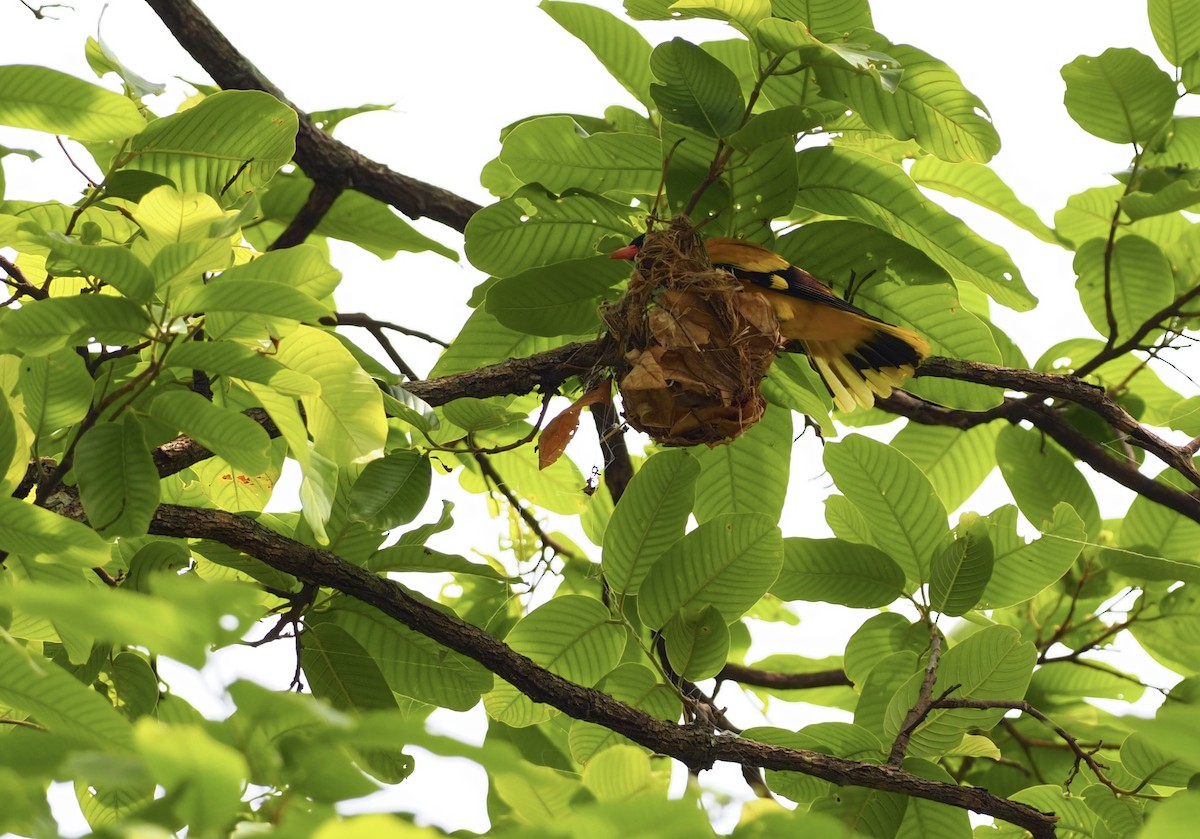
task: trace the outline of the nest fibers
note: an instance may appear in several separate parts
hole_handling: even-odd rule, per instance
[[[716,445],[734,440],[762,417],[766,404],[759,387],[782,342],[776,316],[763,295],[744,292],[742,284],[729,273],[712,267],[697,235],[684,218],[676,218],[666,230],[649,232],[645,237],[625,297],[601,312],[626,362],[617,368],[626,421],[662,444],[671,446]]]

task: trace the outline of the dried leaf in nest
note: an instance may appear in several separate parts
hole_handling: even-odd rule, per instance
[[[689,446],[702,443],[713,447],[736,438],[761,418],[766,406],[759,387],[782,341],[774,313],[762,295],[744,293],[741,283],[726,271],[712,268],[702,245],[685,218],[675,219],[667,230],[647,233],[625,298],[602,312],[628,366],[617,371],[626,421],[664,445]]]

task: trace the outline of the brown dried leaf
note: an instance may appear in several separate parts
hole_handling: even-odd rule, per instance
[[[539,464],[539,470],[547,468],[559,459],[578,429],[582,409],[591,405],[612,400],[612,380],[605,379],[597,386],[583,395],[570,406],[547,423],[540,434],[537,448]]]

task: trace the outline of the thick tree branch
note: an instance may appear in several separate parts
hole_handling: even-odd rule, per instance
[[[777,690],[795,690],[854,685],[843,670],[839,669],[801,673],[792,673],[763,670],[728,662],[716,676],[717,681],[725,680],[737,682],[741,684]]]
[[[345,145],[320,129],[250,62],[234,46],[190,0],[146,0],[174,37],[222,89],[262,90],[295,108],[300,118],[295,161],[313,181],[356,190],[388,204],[411,218],[428,217],[461,232],[479,205],[446,190],[400,174]]]
[[[219,511],[162,504],[151,523],[151,533],[172,537],[213,539],[256,558],[307,583],[332,588],[370,604],[392,618],[487,667],[535,701],[546,703],[574,718],[600,724],[662,754],[673,757],[693,769],[705,769],[720,761],[771,769],[799,771],[840,785],[862,786],[927,799],[978,812],[1024,827],[1035,837],[1054,837],[1055,817],[980,789],[933,781],[896,768],[848,760],[814,752],[779,747],[662,721],[594,689],[584,688],[546,670],[487,633],[413,597],[400,585],[341,559],[331,553],[291,540],[246,518]]]

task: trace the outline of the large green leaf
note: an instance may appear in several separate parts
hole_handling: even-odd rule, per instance
[[[378,709],[395,709],[397,703],[378,666],[364,648],[337,624],[319,616],[308,616],[300,654],[302,666],[309,686],[314,696],[327,702],[338,710],[363,712]]]
[[[0,497],[0,550],[40,562],[80,566],[85,568],[103,566],[110,560],[109,546],[96,532],[82,524],[55,514],[43,508],[9,497]]]
[[[475,310],[469,317],[459,333],[439,358],[430,372],[430,378],[450,375],[511,359],[524,357],[563,345],[571,339],[580,340],[595,338],[591,335],[542,337],[505,326],[492,313],[482,307]]]
[[[1017,532],[1017,509],[1010,504],[1000,508],[988,515],[989,533],[994,553],[993,572],[980,601],[981,608],[997,609],[1015,605],[1031,598],[1060,579],[1075,561],[1084,545],[1086,536],[1082,521],[1069,504],[1059,503],[1054,506],[1051,519],[1042,525],[1042,537],[1027,543]]]
[[[620,295],[616,285],[629,276],[629,264],[599,257],[572,260],[527,270],[513,276],[501,279],[488,288],[485,306],[501,325],[514,330],[544,337],[599,331],[601,326],[598,308],[603,299],[614,300]]]
[[[509,647],[558,675],[583,686],[592,686],[617,665],[625,645],[625,631],[599,600],[581,595],[564,595],[553,599],[522,618],[504,639]],[[499,681],[483,699],[488,715],[518,728],[544,719],[549,709],[536,707],[530,699],[507,682]]]
[[[703,523],[724,514],[741,513],[761,513],[776,521],[782,513],[790,475],[793,428],[790,411],[776,409],[767,409],[762,419],[730,444],[696,451],[694,456],[702,469],[696,483],[694,511],[697,521]]]
[[[1013,191],[992,168],[975,162],[950,163],[933,156],[925,156],[914,161],[909,171],[912,178],[919,185],[936,190],[957,198],[963,198],[992,211],[1045,242],[1059,244],[1059,240],[1033,209],[1019,200]]]
[[[935,556],[932,563],[929,589],[930,606],[941,613],[952,616],[960,616],[975,607],[984,591],[993,572],[994,562],[994,551],[985,522],[976,513],[965,514],[955,532],[955,539]]]
[[[773,520],[759,514],[734,514],[721,516],[702,524],[666,551],[646,576],[639,593],[638,607],[642,622],[653,628],[662,628],[678,611],[714,605],[729,622],[739,618],[766,593],[778,575],[783,559],[782,538]]]
[[[1149,0],[1148,11],[1150,26],[1157,44],[1167,60],[1177,67],[1182,67],[1185,61],[1195,56],[1200,50],[1200,8],[1187,0]]]
[[[186,434],[220,456],[232,465],[250,475],[255,475],[267,468],[270,439],[263,427],[241,413],[214,404],[195,392],[184,390],[169,390],[157,394],[150,404],[149,410],[151,415],[172,429]]]
[[[524,183],[539,183],[557,194],[573,188],[600,194],[633,195],[653,195],[662,177],[661,141],[652,135],[621,132],[606,132],[589,135],[569,116],[546,116],[521,123],[506,135],[499,159]]]
[[[191,341],[174,344],[166,359],[166,366],[202,370],[211,377],[221,375],[266,384],[283,394],[295,396],[316,394],[320,388],[316,381],[304,374],[284,367],[270,354],[259,352],[235,343],[215,341]]]
[[[992,699],[1021,700],[1029,684],[1037,654],[1034,644],[1022,640],[1019,631],[1007,626],[989,626],[975,633],[945,652],[941,658],[932,696],[939,696],[951,686],[958,686],[951,696],[982,700]],[[988,730],[1007,712],[1002,708],[986,710],[966,709],[934,709],[917,727],[910,742],[908,754],[913,757],[938,757],[958,746],[964,734],[973,729]],[[911,676],[906,684],[892,699],[886,712],[885,725],[888,737],[894,737],[918,694],[925,673],[919,672]]]
[[[987,162],[999,150],[1000,140],[981,101],[963,86],[957,74],[943,62],[915,47],[904,44],[894,44],[878,33],[867,29],[858,29],[850,36],[853,42],[865,45],[867,57],[874,59],[866,68],[861,62],[820,62],[815,65],[815,75],[824,97],[842,102],[854,110],[870,128],[900,140],[915,139],[920,146],[943,160]],[[897,65],[903,70],[893,90],[878,81],[878,65],[893,73]],[[763,30],[780,30],[780,24],[764,24]],[[803,31],[803,27],[794,27],[791,32]]]
[[[996,423],[975,426],[965,431],[953,428],[908,423],[891,441],[891,445],[915,463],[930,481],[946,509],[952,512],[960,507],[975,491],[996,466],[995,453],[995,440],[1002,427]]]
[[[458,260],[455,251],[421,233],[383,202],[355,190],[344,190],[321,218],[314,230],[315,234],[351,242],[383,259],[390,259],[399,251],[412,252],[432,251],[448,258]],[[261,200],[262,211],[266,218],[277,220],[285,224],[290,223],[305,205],[314,185],[310,179],[294,171],[275,178]]]
[[[350,493],[351,516],[377,530],[388,530],[411,521],[419,514],[428,498],[432,474],[429,458],[412,449],[401,449],[368,463],[356,481]]]
[[[1079,248],[1074,261],[1074,269],[1077,275],[1076,287],[1088,319],[1096,330],[1114,340],[1128,339],[1152,316],[1169,305],[1174,297],[1174,285],[1171,266],[1164,254],[1155,244],[1139,236],[1128,235],[1115,240],[1110,253],[1104,240],[1092,239]],[[1108,325],[1108,312],[1111,308],[1115,330]]]
[[[803,22],[815,33],[847,32],[860,27],[869,27],[873,24],[868,0],[772,0],[771,4],[773,16]]]
[[[904,572],[893,559],[873,546],[847,542],[837,539],[817,539],[793,537],[784,540],[784,562],[778,578],[771,588],[772,595],[784,600],[825,601],[855,608],[879,608],[889,604],[904,594]]]
[[[616,235],[623,242],[638,234],[636,220],[642,215],[628,206],[603,197],[572,190],[559,197],[536,184],[518,189],[512,196],[480,210],[471,217],[465,231],[467,256],[478,270],[500,277],[511,276],[529,268],[596,255],[596,244],[606,236]]]
[[[401,624],[368,605],[350,598],[339,598],[335,608],[328,610],[329,619],[351,636],[374,660],[393,691],[420,701],[455,710],[467,710],[475,705],[482,694],[492,688],[492,674],[473,660],[448,650],[426,636]]]
[[[1115,223],[1115,239],[1128,235],[1139,235],[1166,250],[1192,229],[1192,224],[1179,212],[1151,216],[1130,222],[1126,213],[1116,214],[1125,197],[1125,187],[1118,185],[1091,188],[1068,198],[1066,206],[1055,213],[1056,234],[1078,248],[1091,239],[1098,238],[1107,239]]]
[[[910,585],[918,585],[929,579],[929,568],[935,550],[947,534],[946,512],[929,481],[912,462],[891,447],[860,435],[852,435],[842,442],[826,445],[824,462],[839,489],[864,515],[875,545],[899,563]]]
[[[671,545],[681,538],[693,505],[695,483],[700,470],[696,459],[688,449],[671,449],[656,453],[645,462],[630,482],[613,512],[603,536],[602,570],[611,591],[619,598],[637,592],[650,568]]]
[[[1155,137],[1170,120],[1178,96],[1175,83],[1150,57],[1132,48],[1109,48],[1099,56],[1080,56],[1062,68],[1061,74],[1066,86],[1064,103],[1070,116],[1087,132],[1111,142],[1145,145]]]
[[[151,519],[159,503],[159,474],[146,443],[140,423],[132,415],[126,414],[120,422],[108,422],[95,425],[84,434],[77,445],[74,468],[84,509],[92,526],[109,536],[138,536],[146,533]]]
[[[149,328],[149,321],[142,307],[128,299],[106,295],[74,295],[26,302],[19,310],[9,310],[0,321],[0,347],[18,350],[25,355],[45,355],[77,342],[85,343],[92,339],[109,344],[131,344],[143,340]]]
[[[711,605],[706,605],[694,614],[690,611],[677,613],[661,631],[668,660],[672,669],[682,677],[691,681],[698,681],[716,676],[725,665],[730,651],[730,631],[721,613]]]
[[[153,172],[167,176],[181,192],[204,192],[228,205],[266,184],[294,154],[298,120],[295,111],[262,91],[228,90],[207,96],[191,108],[153,122],[133,140],[126,168]]]
[[[639,101],[650,109],[654,106],[649,93],[651,78],[649,70],[651,47],[636,29],[607,11],[588,4],[544,0],[538,6],[565,29],[584,43],[617,81]]]
[[[301,397],[316,452],[337,464],[368,462],[381,455],[387,436],[387,422],[379,389],[336,338],[324,331],[303,326],[279,342],[275,358],[280,363],[317,381],[320,386],[319,394]]]
[[[745,105],[737,78],[730,70],[699,47],[680,38],[676,38],[655,48],[650,57],[650,70],[662,84],[650,84],[650,94],[663,118],[711,137],[727,137],[740,126]]]
[[[53,733],[66,735],[108,753],[127,754],[131,749],[133,741],[131,724],[104,697],[57,666],[44,661],[41,657],[12,643],[0,644],[0,669],[6,676],[0,683],[0,700],[4,705],[33,715],[36,722]]]
[[[1140,495],[1132,502],[1121,526],[1120,535],[1121,543],[1126,546],[1150,550],[1155,555],[1171,559],[1200,564],[1200,524],[1171,509]],[[1171,470],[1166,470],[1156,478],[1160,482],[1189,493],[1193,487],[1186,478]]]
[[[1053,520],[1055,507],[1061,502],[1069,503],[1084,523],[1088,538],[1095,539],[1101,526],[1099,510],[1093,491],[1070,457],[1036,430],[1029,430],[1016,426],[1005,426],[997,437],[996,452],[998,465],[1018,507],[1028,520],[1037,527]]]
[[[81,356],[71,348],[64,348],[42,356],[28,356],[22,359],[19,371],[20,392],[24,400],[24,417],[34,432],[40,435],[52,434],[83,419],[91,406],[93,391],[93,381]]]
[[[981,238],[954,216],[928,201],[900,167],[863,152],[830,146],[805,150],[798,154],[800,192],[797,199],[799,205],[819,212],[858,220],[881,229],[916,246],[954,277],[977,285],[1000,303],[1020,311],[1026,311],[1036,305],[1036,299],[1026,288],[1019,271],[1003,249]]]
[[[311,323],[316,323],[331,316],[329,307],[313,299],[302,291],[270,281],[239,277],[235,282],[222,276],[213,281],[196,287],[181,295],[172,302],[171,311],[180,315],[218,312],[239,315],[255,315],[270,319],[285,319]]]
[[[50,231],[46,239],[54,255],[71,261],[88,274],[107,283],[135,302],[146,303],[154,292],[154,279],[146,265],[137,258],[129,248],[110,245],[84,245],[56,231]]]
[[[32,129],[53,134],[63,134],[83,141],[101,141],[127,138],[141,131],[146,125],[135,101],[95,85],[46,67],[22,65],[0,66],[0,124]]]

